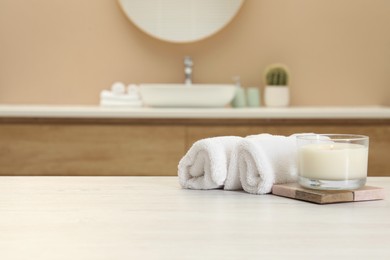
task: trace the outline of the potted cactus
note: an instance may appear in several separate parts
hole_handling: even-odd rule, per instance
[[[279,64],[273,64],[268,66],[264,72],[264,80],[266,85],[264,93],[264,101],[266,106],[271,107],[285,107],[289,105],[289,88],[288,84],[289,76],[288,69],[285,65]]]

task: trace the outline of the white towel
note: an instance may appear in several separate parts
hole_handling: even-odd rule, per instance
[[[288,137],[275,135],[262,134],[247,137],[241,140],[233,153],[232,159],[230,162],[228,176],[224,188],[227,190],[237,190],[242,188],[246,191],[253,194],[265,194],[271,192],[272,184],[278,184],[292,182],[296,181],[297,177],[296,142],[296,134]],[[237,156],[236,161],[233,161],[234,156]]]
[[[265,138],[269,138],[273,135],[269,134],[260,134],[258,135],[254,135],[248,136],[244,138],[240,141],[232,152],[230,162],[228,168],[228,172],[224,187],[225,190],[241,190],[243,189],[240,178],[239,168],[238,164],[239,158],[242,159],[243,157],[238,155],[240,155],[240,154],[244,148],[240,146],[248,146],[246,143],[249,141],[246,139],[251,139],[256,138],[256,140],[259,140]]]
[[[100,106],[105,107],[132,107],[130,108],[137,107],[142,107],[143,104],[141,100],[127,101],[115,101],[111,100],[101,99],[100,102]]]
[[[239,141],[243,139],[242,137],[232,136],[223,136],[221,137],[216,137],[204,139],[195,142],[186,154],[180,161],[178,167],[178,173],[180,185],[184,188],[193,189],[213,189],[222,188],[225,182],[227,175],[227,170],[230,160],[231,153],[237,145]]]

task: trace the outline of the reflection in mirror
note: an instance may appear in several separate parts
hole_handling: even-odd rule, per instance
[[[245,0],[119,0],[119,4],[129,19],[140,29],[151,36],[168,42],[185,43],[201,40],[214,34],[227,25],[237,13]]]

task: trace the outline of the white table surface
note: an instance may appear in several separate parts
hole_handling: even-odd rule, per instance
[[[242,192],[215,190],[210,191],[184,190],[179,187],[177,177],[0,177],[0,260],[17,259],[64,259],[68,260],[83,259],[302,259],[390,259],[390,178],[383,177],[369,178],[368,184],[386,188],[387,200],[324,205],[318,205],[270,195],[253,195]]]
[[[33,105],[0,105],[0,117],[11,117],[16,118],[20,117],[59,118],[122,118],[126,119],[137,118],[168,118],[172,119],[177,118],[205,119],[209,118],[250,119],[305,119],[309,118],[322,119],[390,119],[390,107],[380,106],[331,107],[298,107],[276,108],[258,107],[260,108],[156,108],[127,108],[123,107],[113,108],[94,106],[55,106]]]

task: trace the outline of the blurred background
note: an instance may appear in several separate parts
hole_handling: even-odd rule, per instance
[[[258,86],[263,89],[262,72],[268,64],[276,62],[287,64],[291,71],[291,106],[333,106],[390,105],[390,0],[293,0],[246,0],[238,14],[223,30],[208,38],[195,43],[177,44],[157,40],[143,33],[131,23],[122,11],[117,1],[111,0],[92,1],[88,0],[29,0],[0,0],[0,104],[68,104],[97,105],[99,101],[99,92],[116,81],[131,83],[183,83],[183,56],[191,55],[194,62],[193,79],[195,83],[232,83],[232,76],[240,75],[243,86]]]

